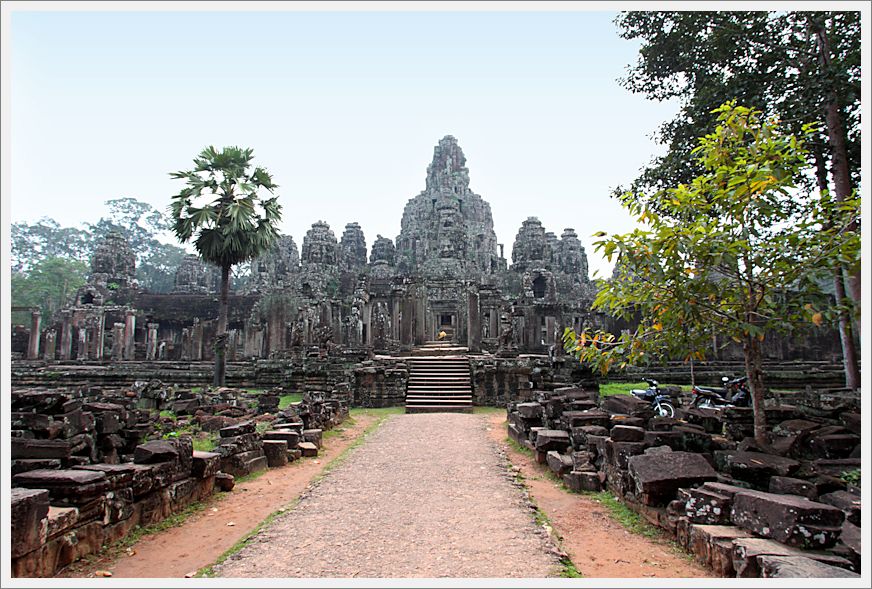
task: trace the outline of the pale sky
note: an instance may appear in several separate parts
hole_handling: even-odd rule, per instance
[[[318,219],[329,223],[338,240],[347,222],[360,222],[370,249],[377,234],[396,240],[405,203],[424,189],[426,169],[439,138],[454,134],[466,155],[471,188],[491,204],[497,237],[511,263],[511,246],[524,218],[535,216],[558,237],[566,226],[575,228],[586,249],[591,268],[609,276],[611,266],[592,250],[595,231],[624,232],[635,225],[609,193],[616,185],[627,185],[660,149],[649,137],[678,110],[677,103],[655,103],[622,88],[616,81],[637,58],[638,44],[618,38],[614,12],[590,11],[558,12],[157,12],[15,12],[11,16],[11,191],[8,196],[12,221],[34,221],[46,215],[66,226],[99,219],[109,198],[134,197],[164,210],[183,182],[169,179],[168,172],[188,168],[202,147],[234,145],[254,148],[255,161],[273,174],[284,209],[282,228],[300,247],[306,230]]]

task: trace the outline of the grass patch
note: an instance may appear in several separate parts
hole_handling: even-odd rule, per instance
[[[163,410],[159,412],[159,416],[162,418],[170,418],[175,420],[176,418],[176,414],[171,410]]]
[[[565,557],[560,560],[562,567],[562,569],[559,574],[559,577],[566,578],[583,578],[584,576],[576,567],[568,557]]]
[[[640,389],[644,390],[650,387],[646,382],[611,382],[609,383],[601,383],[599,386],[600,396],[607,396],[625,394],[630,394],[631,389]],[[688,391],[690,386],[662,383],[658,386],[662,388],[673,387],[677,387],[683,391]]]
[[[632,533],[639,534],[650,539],[655,539],[660,537],[660,531],[648,523],[640,516],[615,497],[611,492],[605,491],[595,493],[585,492],[584,494],[606,507],[612,518]]]
[[[218,439],[218,432],[203,433],[193,437],[193,450],[198,451],[209,452],[213,450],[217,447]]]
[[[533,451],[529,448],[519,443],[510,437],[508,435],[505,440],[511,449],[521,454],[525,455],[529,457],[533,457]]]
[[[302,393],[292,393],[290,394],[281,395],[279,401],[278,409],[281,410],[287,409],[292,403],[302,402]]]
[[[502,413],[506,412],[506,407],[482,406],[473,406],[473,414],[487,414]]]

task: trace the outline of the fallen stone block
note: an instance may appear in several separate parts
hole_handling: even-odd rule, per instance
[[[68,470],[33,470],[13,476],[13,485],[33,489],[44,489],[48,490],[51,501],[64,501],[76,505],[92,501],[94,497],[110,490],[110,485],[104,473],[92,471],[66,469]]]
[[[179,453],[175,446],[168,441],[152,441],[136,446],[134,453],[134,463],[139,464],[151,464],[163,462],[173,462],[179,460]]]
[[[733,564],[737,577],[744,578],[756,578],[761,576],[759,558],[768,556],[806,557],[825,564],[850,570],[852,566],[851,562],[842,557],[825,552],[806,550],[800,550],[770,539],[748,537],[733,539]]]
[[[751,533],[736,526],[716,525],[690,524],[687,534],[688,538],[686,548],[697,556],[698,560],[711,567],[714,573],[721,577],[735,577],[735,571],[733,567],[733,539],[752,537]]]
[[[566,473],[573,469],[573,461],[571,457],[552,450],[546,453],[546,461],[549,467],[558,477],[562,477]]]
[[[11,459],[68,459],[71,455],[71,446],[70,442],[63,440],[45,440],[18,438],[12,438],[11,443]]]
[[[46,518],[49,511],[49,491],[42,489],[11,488],[11,509],[10,513],[11,527],[11,541],[12,557],[17,558],[38,549],[45,543],[47,536],[47,523]]]
[[[649,403],[631,395],[612,395],[605,398],[600,407],[605,411],[611,414],[618,414],[649,419],[654,416],[654,411]]]
[[[254,434],[256,430],[256,424],[252,421],[247,421],[222,428],[218,431],[221,438],[225,438],[239,436],[247,434]]]
[[[303,441],[309,442],[313,444],[320,449],[322,444],[322,429],[307,429],[302,431],[302,437]]]
[[[771,476],[769,483],[769,487],[768,491],[771,493],[803,496],[811,500],[816,500],[818,496],[816,485],[802,479],[777,476]]]
[[[683,450],[684,444],[684,438],[682,433],[677,431],[646,431],[643,440],[647,446],[667,446],[673,450]]]
[[[602,482],[597,472],[587,472],[571,471],[563,475],[563,481],[569,489],[575,492],[589,491],[592,492],[598,492],[602,490]]]
[[[607,429],[611,427],[610,415],[604,411],[597,409],[593,409],[579,412],[574,412],[568,425],[572,428],[574,427],[597,426],[602,427]]]
[[[788,477],[799,469],[800,463],[792,459],[759,452],[741,451],[731,454],[727,459],[728,473],[735,478],[751,483],[760,489],[768,489],[770,480],[772,476]]]
[[[686,452],[673,452],[669,453],[645,454],[631,456],[628,460],[629,476],[633,484],[636,495],[642,503],[649,505],[665,505],[674,498],[678,488],[693,486],[716,479],[716,473],[710,464],[700,455]]]
[[[555,450],[562,453],[566,451],[571,445],[569,435],[566,431],[560,430],[543,429],[537,432],[535,443],[535,447],[537,451],[547,453],[548,451]]]
[[[542,416],[543,412],[543,408],[541,404],[533,402],[528,403],[521,403],[517,405],[517,411],[524,419],[536,419]]]
[[[14,475],[23,472],[39,469],[61,469],[61,459],[17,459],[11,461],[11,474]]]
[[[819,501],[837,508],[841,510],[845,513],[845,519],[855,525],[859,526],[861,518],[861,497],[845,491],[835,491],[820,496]]]
[[[286,465],[288,461],[287,456],[288,446],[286,441],[282,440],[265,440],[263,443],[263,449],[269,468],[276,468]]]
[[[235,476],[222,472],[218,472],[215,476],[215,485],[220,491],[225,492],[231,492],[235,485]]]
[[[861,528],[845,520],[842,527],[842,531],[838,543],[830,550],[835,554],[843,557],[850,561],[853,566],[852,570],[859,573],[861,569]]]
[[[50,540],[74,528],[77,524],[79,520],[79,510],[75,507],[65,507],[49,506],[47,518],[47,539]]]
[[[704,486],[699,488],[689,490],[689,498],[686,503],[685,515],[690,522],[696,524],[721,525],[729,525],[731,521],[730,517],[733,497],[710,490]]]
[[[779,556],[765,555],[758,558],[758,564],[761,578],[853,578],[861,576],[856,573],[801,556]]]
[[[723,430],[723,424],[721,412],[715,409],[690,407],[684,410],[684,418],[687,423],[701,426],[706,433],[720,434]]]
[[[615,466],[621,470],[627,470],[628,466],[628,461],[631,456],[643,454],[646,447],[644,443],[640,442],[621,442],[608,438],[605,443],[605,457],[607,463]]]
[[[645,439],[645,431],[643,428],[623,425],[616,425],[611,430],[609,434],[612,439],[617,442],[643,442]]]
[[[856,446],[860,444],[860,436],[850,433],[826,435],[818,435],[816,431],[807,441],[807,446],[812,456],[818,458],[833,459],[848,458]]]
[[[278,440],[285,441],[289,449],[290,448],[296,448],[301,439],[301,434],[296,431],[288,429],[290,430],[273,430],[265,432],[262,436],[263,440]]]
[[[577,450],[584,450],[587,446],[588,440],[588,436],[597,436],[608,437],[608,430],[604,427],[596,425],[587,425],[589,426],[572,427],[570,430],[570,440],[573,448]]]
[[[301,452],[303,457],[318,457],[318,448],[313,443],[309,442],[299,442],[298,448]]]
[[[828,505],[811,501],[803,497],[788,495],[779,495],[758,491],[748,490],[734,494],[731,517],[733,523],[765,538],[770,538],[790,546],[808,549],[818,549],[832,546],[838,538],[845,515],[841,510]]]
[[[192,456],[192,465],[191,472],[192,476],[201,479],[216,475],[219,471],[221,458],[220,454],[211,452],[197,451],[193,451]]]

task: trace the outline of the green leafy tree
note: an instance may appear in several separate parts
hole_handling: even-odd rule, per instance
[[[597,234],[596,249],[610,259],[619,255],[622,268],[619,279],[603,282],[593,307],[625,318],[637,313],[642,317],[636,331],[618,336],[604,332],[564,334],[565,347],[579,358],[607,372],[613,364],[640,363],[654,355],[685,350],[703,359],[706,341],[712,332],[726,335],[741,344],[753,402],[755,438],[765,444],[764,381],[761,343],[768,334],[824,322],[824,313],[817,308],[823,297],[815,277],[818,268],[860,257],[857,235],[844,229],[859,212],[859,199],[838,202],[834,199],[817,199],[798,190],[796,180],[806,166],[804,139],[815,131],[808,125],[800,137],[784,132],[777,122],[761,119],[760,112],[730,103],[716,109],[717,128],[703,138],[695,152],[703,172],[689,183],[661,190],[646,198],[630,193],[623,196],[623,205],[647,227],[624,235]]]
[[[46,259],[58,257],[87,262],[91,252],[91,236],[89,230],[69,227],[62,227],[53,219],[44,217],[33,223],[20,222],[11,224],[11,259],[13,271],[28,273],[33,266]]]
[[[668,147],[667,153],[653,160],[633,183],[632,189],[637,195],[652,194],[665,187],[688,183],[703,170],[700,164],[689,157],[698,139],[714,125],[713,109],[729,99],[760,110],[766,115],[778,115],[788,131],[801,135],[804,122],[817,122],[816,131],[806,136],[806,157],[817,171],[803,180],[824,192],[829,191],[829,177],[832,173],[835,197],[840,200],[850,200],[860,178],[860,99],[861,31],[860,12],[790,11],[644,12],[624,12],[615,20],[624,38],[643,40],[638,60],[622,83],[630,90],[657,100],[679,99],[682,105],[676,117],[662,126],[657,138]],[[858,318],[860,298],[859,259],[853,266],[833,267],[830,276],[842,314],[835,319],[839,326],[847,385],[852,389],[860,385],[852,318]],[[847,229],[859,233],[858,221]]]
[[[13,306],[30,307],[39,308],[45,321],[50,321],[54,314],[71,300],[77,291],[85,282],[89,267],[85,262],[61,257],[50,257],[41,260],[32,265],[27,273],[14,271],[11,275],[10,286]],[[13,315],[13,322],[29,323],[29,314],[20,312]]]
[[[278,238],[277,224],[281,218],[281,208],[276,197],[266,198],[261,193],[272,193],[278,187],[264,168],[252,166],[253,150],[227,146],[220,151],[209,145],[194,160],[194,169],[171,173],[171,178],[186,181],[186,187],[173,197],[170,207],[173,231],[182,244],[192,241],[203,260],[221,268],[221,286],[219,312],[215,346],[215,362],[214,385],[223,386],[225,382],[225,355],[228,314],[228,294],[232,267],[250,260],[267,251]]]

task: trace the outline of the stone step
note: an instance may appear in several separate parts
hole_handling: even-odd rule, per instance
[[[472,413],[473,409],[472,406],[462,406],[454,407],[439,405],[433,405],[425,406],[407,406],[405,410],[406,414],[417,413]]]
[[[408,399],[406,405],[409,406],[431,405],[456,406],[471,406],[472,404],[471,399],[447,399],[427,397],[421,397],[423,398]]]
[[[473,392],[469,391],[464,392],[456,391],[423,391],[419,392],[415,392],[408,394],[406,398],[409,399],[425,397],[437,397],[444,398],[448,400],[459,398],[467,397],[471,398]]]

